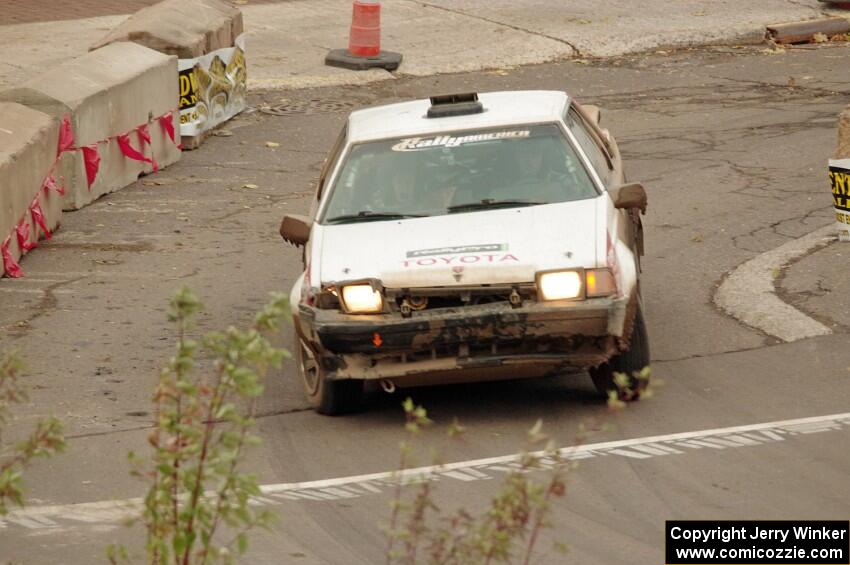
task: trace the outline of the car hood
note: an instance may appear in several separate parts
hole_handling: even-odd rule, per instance
[[[563,268],[596,266],[597,208],[598,198],[577,201],[512,209],[493,210],[392,221],[382,221],[337,225],[319,225],[321,248],[319,277],[323,283],[372,278],[378,279],[388,288],[447,286],[532,282],[537,271]]]

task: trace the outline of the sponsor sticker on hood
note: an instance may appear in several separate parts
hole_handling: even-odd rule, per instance
[[[403,262],[404,267],[419,266],[446,265],[482,263],[497,263],[507,261],[519,261],[515,255],[508,253],[508,244],[500,243],[496,244],[485,244],[444,247],[407,251],[406,258]],[[462,267],[460,271],[454,270],[456,274],[462,271]]]
[[[502,243],[497,244],[486,244],[444,247],[427,249],[408,251],[406,253],[406,258],[413,258],[437,255],[443,255],[469,253],[476,253],[506,251],[509,245]]]

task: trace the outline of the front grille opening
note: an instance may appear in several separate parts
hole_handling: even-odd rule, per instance
[[[394,310],[399,311],[404,315],[414,315],[418,312],[445,309],[450,309],[491,304],[512,304],[511,296],[514,295],[514,305],[535,300],[536,292],[532,285],[491,286],[483,285],[479,287],[467,288],[440,288],[387,290],[387,298]]]

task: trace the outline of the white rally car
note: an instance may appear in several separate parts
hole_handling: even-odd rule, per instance
[[[547,375],[587,367],[599,393],[634,400],[644,383],[634,375],[649,364],[649,345],[643,316],[639,277],[643,240],[640,215],[646,208],[646,193],[640,184],[625,182],[619,150],[609,131],[600,128],[598,108],[579,105],[562,91],[515,91],[443,96],[358,110],[350,115],[324,166],[309,216],[286,215],[279,230],[286,241],[304,247],[304,270],[290,293],[296,338],[295,353],[309,400],[320,413],[335,414],[356,408],[367,380],[379,380],[386,391],[405,386]]]

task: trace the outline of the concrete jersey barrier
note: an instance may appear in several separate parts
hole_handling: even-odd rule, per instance
[[[57,190],[43,187],[57,156],[59,122],[50,116],[18,104],[0,102],[0,243],[4,254],[0,261],[0,275],[19,276],[16,264],[28,248],[46,235],[39,225],[38,214],[43,212],[43,219],[48,230],[52,231],[60,224],[62,209],[61,197]],[[32,206],[35,202],[39,203],[34,218]]]
[[[243,21],[241,11],[236,8],[218,0],[165,0],[140,10],[132,15],[99,41],[92,45],[93,50],[118,41],[132,41],[166,54],[175,55],[179,58],[195,58],[221,48],[233,46],[235,38],[243,33]]]
[[[244,60],[244,42],[236,40],[243,32],[243,18],[240,10],[220,0],[164,0],[156,4],[138,11],[93,45],[94,49],[116,42],[131,41],[166,54],[175,55],[180,59],[181,91],[179,96],[182,119],[182,142],[185,149],[196,149],[204,139],[206,131],[238,113],[244,106],[246,75]],[[213,53],[218,51],[218,61]],[[236,56],[230,48],[236,48]]]
[[[60,174],[64,176],[66,191],[64,206],[65,210],[81,208],[101,196],[133,183],[140,174],[153,171],[155,162],[159,168],[174,163],[181,157],[178,137],[173,143],[168,134],[166,121],[170,121],[172,128],[179,128],[179,118],[177,114],[178,84],[176,57],[163,54],[134,43],[120,42],[103,47],[46,72],[26,82],[19,88],[0,93],[0,100],[14,101],[51,115],[60,120],[66,115],[70,117],[76,150],[68,151],[61,158]],[[135,160],[126,156],[134,150],[152,162]],[[86,165],[98,160],[99,164],[93,179]],[[145,142],[144,137],[150,137],[150,144]]]

